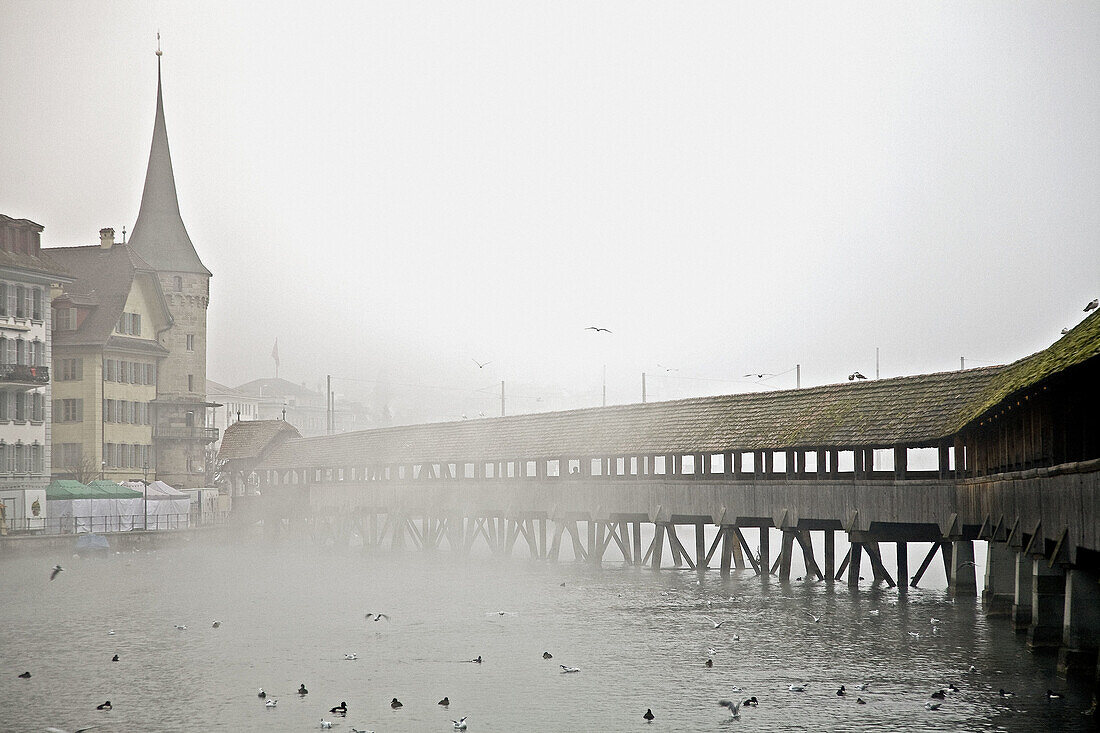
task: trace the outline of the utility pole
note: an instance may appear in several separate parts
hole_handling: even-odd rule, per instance
[[[876,347],[876,380],[880,378],[880,370],[879,347]]]
[[[503,379],[501,382],[501,394],[500,398],[501,404],[501,417],[505,416],[505,383]]]
[[[800,364],[796,364],[796,389],[800,389],[800,381],[801,383],[800,374]]]
[[[326,417],[327,433],[332,434],[333,430],[332,407],[331,375],[327,375],[326,402]]]
[[[603,366],[603,383],[602,406],[606,408],[606,363]]]
[[[965,370],[965,357],[960,357],[960,370]]]
[[[642,404],[646,403],[647,399],[646,392],[646,373],[642,372],[641,376],[642,394]]]

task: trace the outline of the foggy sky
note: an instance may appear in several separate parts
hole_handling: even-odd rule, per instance
[[[454,419],[463,410],[499,411],[499,380],[516,386],[508,412],[598,404],[605,363],[609,403],[638,401],[644,371],[651,400],[762,388],[746,372],[780,373],[767,387],[794,387],[794,364],[801,364],[803,386],[843,381],[854,369],[872,377],[878,346],[883,377],[1010,361],[1048,346],[1100,290],[1100,3],[836,4],[581,2],[373,3],[0,2],[0,212],[44,224],[45,246],[95,244],[101,227],[132,229],[140,201],[155,109],[157,31],[162,32],[165,113],[182,215],[198,252],[212,273],[207,376],[230,385],[273,374],[271,346],[278,336],[283,377],[315,386],[329,373],[342,392],[367,391],[382,377],[404,401],[456,399],[435,411],[434,419]]]

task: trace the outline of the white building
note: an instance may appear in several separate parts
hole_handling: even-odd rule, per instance
[[[211,380],[206,379],[206,394],[208,402],[219,405],[207,411],[207,427],[218,429],[219,440],[212,446],[215,456],[220,448],[221,439],[224,435],[227,427],[239,421],[253,421],[259,419],[259,401],[256,397]]]
[[[45,489],[51,478],[51,383],[49,366],[51,362],[51,299],[61,282],[71,282],[71,277],[48,256],[41,253],[42,226],[26,219],[15,219],[0,213],[0,496],[5,520],[0,530],[36,529],[44,526],[46,502]]]

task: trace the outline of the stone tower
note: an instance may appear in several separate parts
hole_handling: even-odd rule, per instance
[[[154,444],[155,466],[150,466],[150,474],[178,488],[192,488],[208,485],[206,447],[217,438],[216,429],[206,428],[206,353],[210,271],[202,263],[190,239],[180,214],[164,116],[161,79],[161,52],[158,47],[158,82],[155,119],[149,160],[140,209],[128,244],[156,270],[172,320],[171,324],[158,340],[170,353],[161,361],[158,371],[154,418]]]

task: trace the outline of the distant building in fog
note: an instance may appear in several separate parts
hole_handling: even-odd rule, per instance
[[[221,440],[224,436],[227,428],[238,421],[254,421],[259,419],[259,401],[254,397],[243,393],[235,389],[208,379],[206,383],[206,396],[209,401],[220,406],[212,409],[207,413],[207,427],[219,430],[219,440],[213,444],[213,449],[216,455],[220,447]]]
[[[15,219],[0,213],[0,495],[6,519],[15,527],[28,526],[22,520],[45,514],[45,488],[50,480],[51,450],[51,390],[50,367],[52,342],[51,335],[51,296],[59,283],[68,281],[70,277],[64,267],[40,250],[40,237],[43,227],[28,219]]]
[[[233,388],[234,392],[257,402],[257,420],[285,420],[290,423],[305,437],[328,434],[328,412],[326,395],[322,392],[311,390],[303,384],[299,385],[281,378],[266,378],[251,381]],[[366,429],[374,426],[362,404],[336,399],[334,409],[334,434]]]

